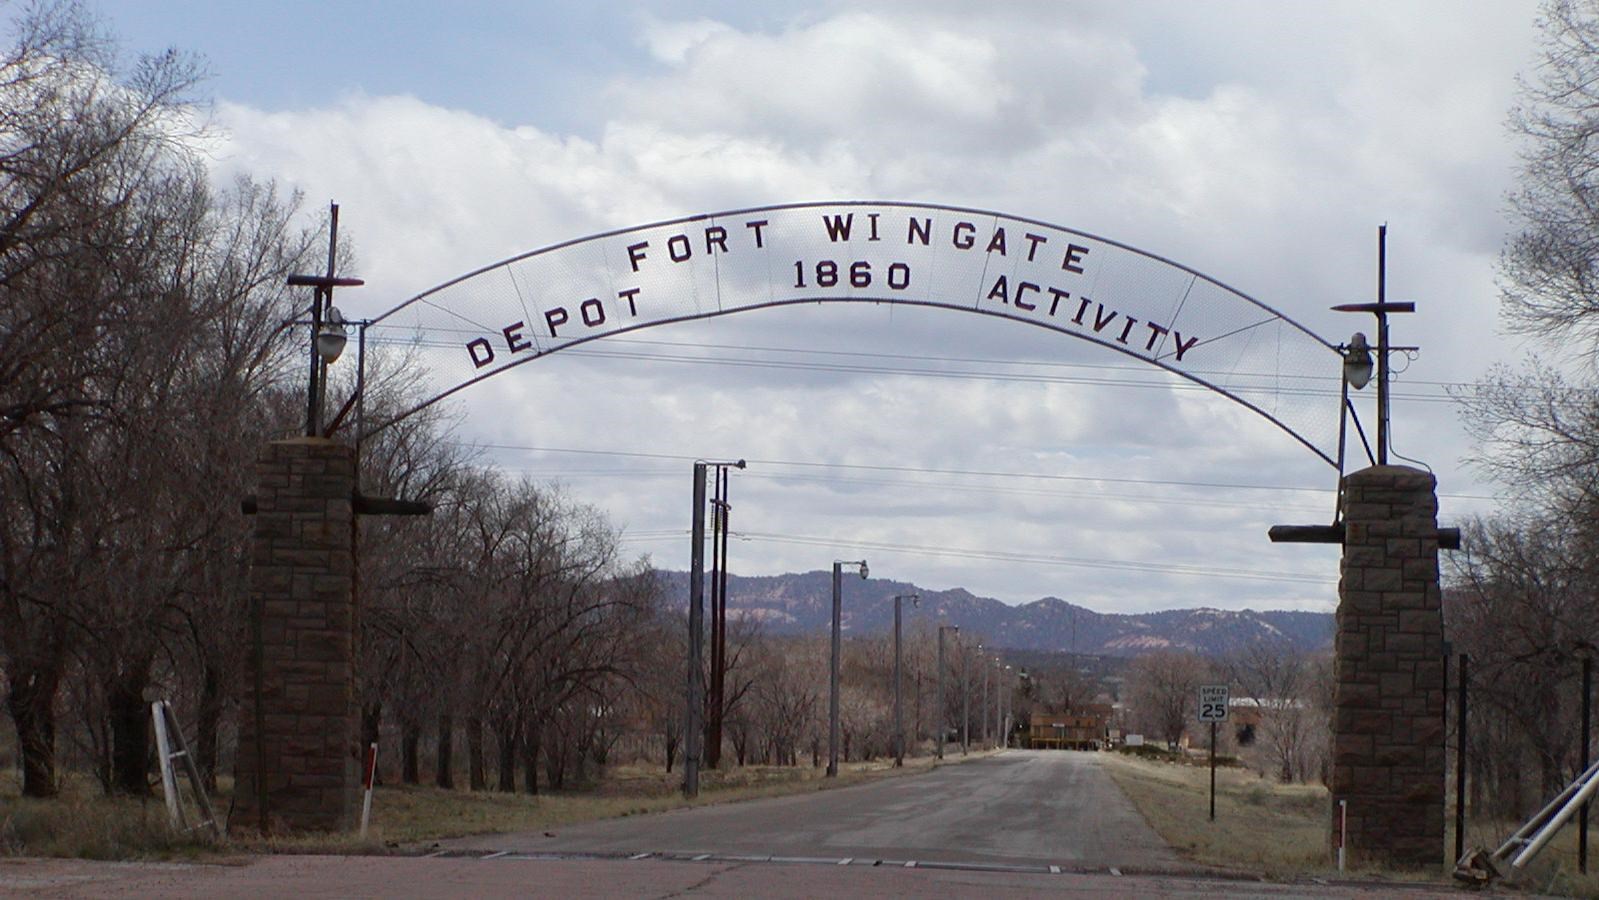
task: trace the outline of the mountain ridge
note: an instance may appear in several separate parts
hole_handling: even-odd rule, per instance
[[[1207,607],[1139,613],[1101,613],[1053,595],[1015,606],[959,588],[940,591],[921,588],[911,583],[884,579],[862,580],[852,572],[844,575],[841,629],[848,636],[887,634],[892,628],[894,595],[919,594],[918,608],[904,603],[904,629],[923,627],[922,622],[942,622],[979,635],[1001,648],[1128,657],[1159,650],[1183,650],[1220,657],[1257,641],[1285,641],[1299,651],[1318,652],[1332,646],[1334,614],[1283,610],[1223,610]],[[831,571],[752,576],[728,575],[729,616],[748,616],[776,635],[827,631],[831,614]],[[687,572],[662,571],[669,604],[678,609],[687,607],[689,580]]]

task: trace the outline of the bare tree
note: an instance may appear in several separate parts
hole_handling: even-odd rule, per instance
[[[1130,698],[1138,719],[1170,746],[1175,747],[1181,738],[1193,712],[1198,687],[1206,676],[1208,665],[1193,653],[1167,650],[1150,653],[1137,657],[1129,667],[1127,679]]]
[[[1285,639],[1263,639],[1245,645],[1233,653],[1223,664],[1231,683],[1255,704],[1260,716],[1259,743],[1267,750],[1281,782],[1305,780],[1321,757],[1327,731],[1319,725],[1323,715],[1314,702],[1318,677],[1327,674],[1315,665],[1312,657]]]

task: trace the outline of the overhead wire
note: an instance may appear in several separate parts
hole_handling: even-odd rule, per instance
[[[1193,481],[1173,479],[1137,478],[1121,476],[1075,475],[1051,473],[939,468],[898,465],[748,458],[749,465],[850,469],[902,473],[999,478],[1034,479],[1038,480],[1231,490],[1250,490],[1311,493],[1325,495],[1335,491],[1335,487],[1312,487],[1231,482]],[[699,457],[681,454],[557,447],[500,443],[451,441],[461,447],[497,450],[603,456],[692,462]],[[1501,498],[1486,495],[1440,493],[1442,498],[1495,501]]]
[[[732,531],[731,535],[748,541],[901,553],[926,556],[1004,562],[1019,562],[1122,571],[1155,572],[1179,576],[1256,580],[1308,584],[1336,584],[1336,579],[1302,573],[1278,572],[1169,563],[1158,563],[1086,557],[1059,556],[1044,554],[958,547],[923,545],[864,539],[840,539],[817,536],[751,531]],[[687,539],[688,532],[679,532],[677,537]]]
[[[623,345],[810,356],[881,359],[934,363],[979,364],[985,366],[1031,367],[1135,373],[1145,378],[1116,378],[975,371],[732,358],[615,350],[588,345],[560,351],[566,356],[801,371],[819,371],[858,374],[900,375],[1026,383],[1052,383],[1179,390],[1204,392],[1211,389],[1141,366],[1069,361],[894,353],[668,341],[608,336],[606,346]],[[1278,373],[1224,372],[1194,369],[1196,375],[1237,379],[1261,379],[1261,385],[1231,384],[1228,389],[1236,393],[1267,393],[1296,396],[1326,396],[1336,393],[1337,375],[1320,376]],[[373,343],[448,348],[459,347],[458,341],[424,338],[372,338]],[[1455,394],[1426,394],[1398,391],[1391,394],[1391,399],[1415,402],[1456,404],[1463,401]],[[1476,391],[1484,387],[1479,383],[1405,379],[1403,385],[1436,387],[1448,391]],[[1282,386],[1284,381],[1325,382],[1324,388]],[[428,328],[425,332],[474,333],[463,329]]]

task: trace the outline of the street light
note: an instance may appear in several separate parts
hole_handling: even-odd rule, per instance
[[[316,336],[316,348],[323,365],[330,365],[338,359],[346,346],[348,333],[343,315],[337,307],[329,306],[327,310],[327,316]]]
[[[1369,382],[1373,372],[1373,360],[1370,347],[1364,333],[1355,331],[1350,341],[1343,349],[1343,367],[1344,377],[1349,386],[1357,390],[1363,389]]]
[[[1392,347],[1389,342],[1388,313],[1414,313],[1417,304],[1407,301],[1386,301],[1386,225],[1380,225],[1379,230],[1377,302],[1342,304],[1331,307],[1336,312],[1370,312],[1376,316],[1378,326],[1375,365],[1377,381],[1377,465],[1386,465],[1388,456],[1389,404],[1389,374],[1388,355],[1391,350],[1414,351],[1416,347]],[[1346,383],[1358,390],[1370,379],[1373,367],[1370,348],[1363,333],[1356,332],[1342,350],[1344,358],[1343,366]]]
[[[839,688],[841,635],[841,573],[844,566],[858,567],[860,577],[864,580],[868,578],[868,565],[866,560],[852,561],[835,561],[832,570],[832,612],[829,715],[830,715],[829,756],[826,777],[836,777],[838,772],[840,725],[840,697]]]
[[[330,231],[326,273],[322,275],[290,274],[285,281],[289,287],[313,287],[313,299],[310,305],[311,345],[309,381],[307,404],[306,437],[319,436],[326,379],[326,366],[338,358],[344,347],[346,336],[343,317],[332,305],[334,287],[359,286],[364,283],[362,279],[336,276],[338,221],[338,204],[330,204]]]
[[[959,626],[940,625],[938,629],[937,664],[938,673],[937,684],[937,728],[936,757],[941,761],[944,757],[944,741],[947,724],[946,704],[944,686],[945,659],[944,646],[944,635],[947,629],[959,633]]]
[[[895,718],[895,767],[902,767],[905,754],[905,741],[903,725],[901,684],[902,680],[901,619],[902,600],[911,599],[913,606],[919,606],[919,594],[894,595],[894,683],[893,687]]]

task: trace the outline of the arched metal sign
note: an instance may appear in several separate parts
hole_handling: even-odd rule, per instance
[[[1137,358],[1210,388],[1267,418],[1330,464],[1337,465],[1338,405],[1329,392],[1340,370],[1337,348],[1272,308],[1189,268],[1108,239],[1030,219],[971,209],[896,202],[851,201],[761,207],[695,216],[577,239],[500,261],[415,296],[371,321],[385,341],[415,341],[439,390],[429,400],[369,427],[369,433],[490,376],[569,346],[641,328],[787,304],[830,302],[890,303],[943,308],[996,316],[1060,332]]]

